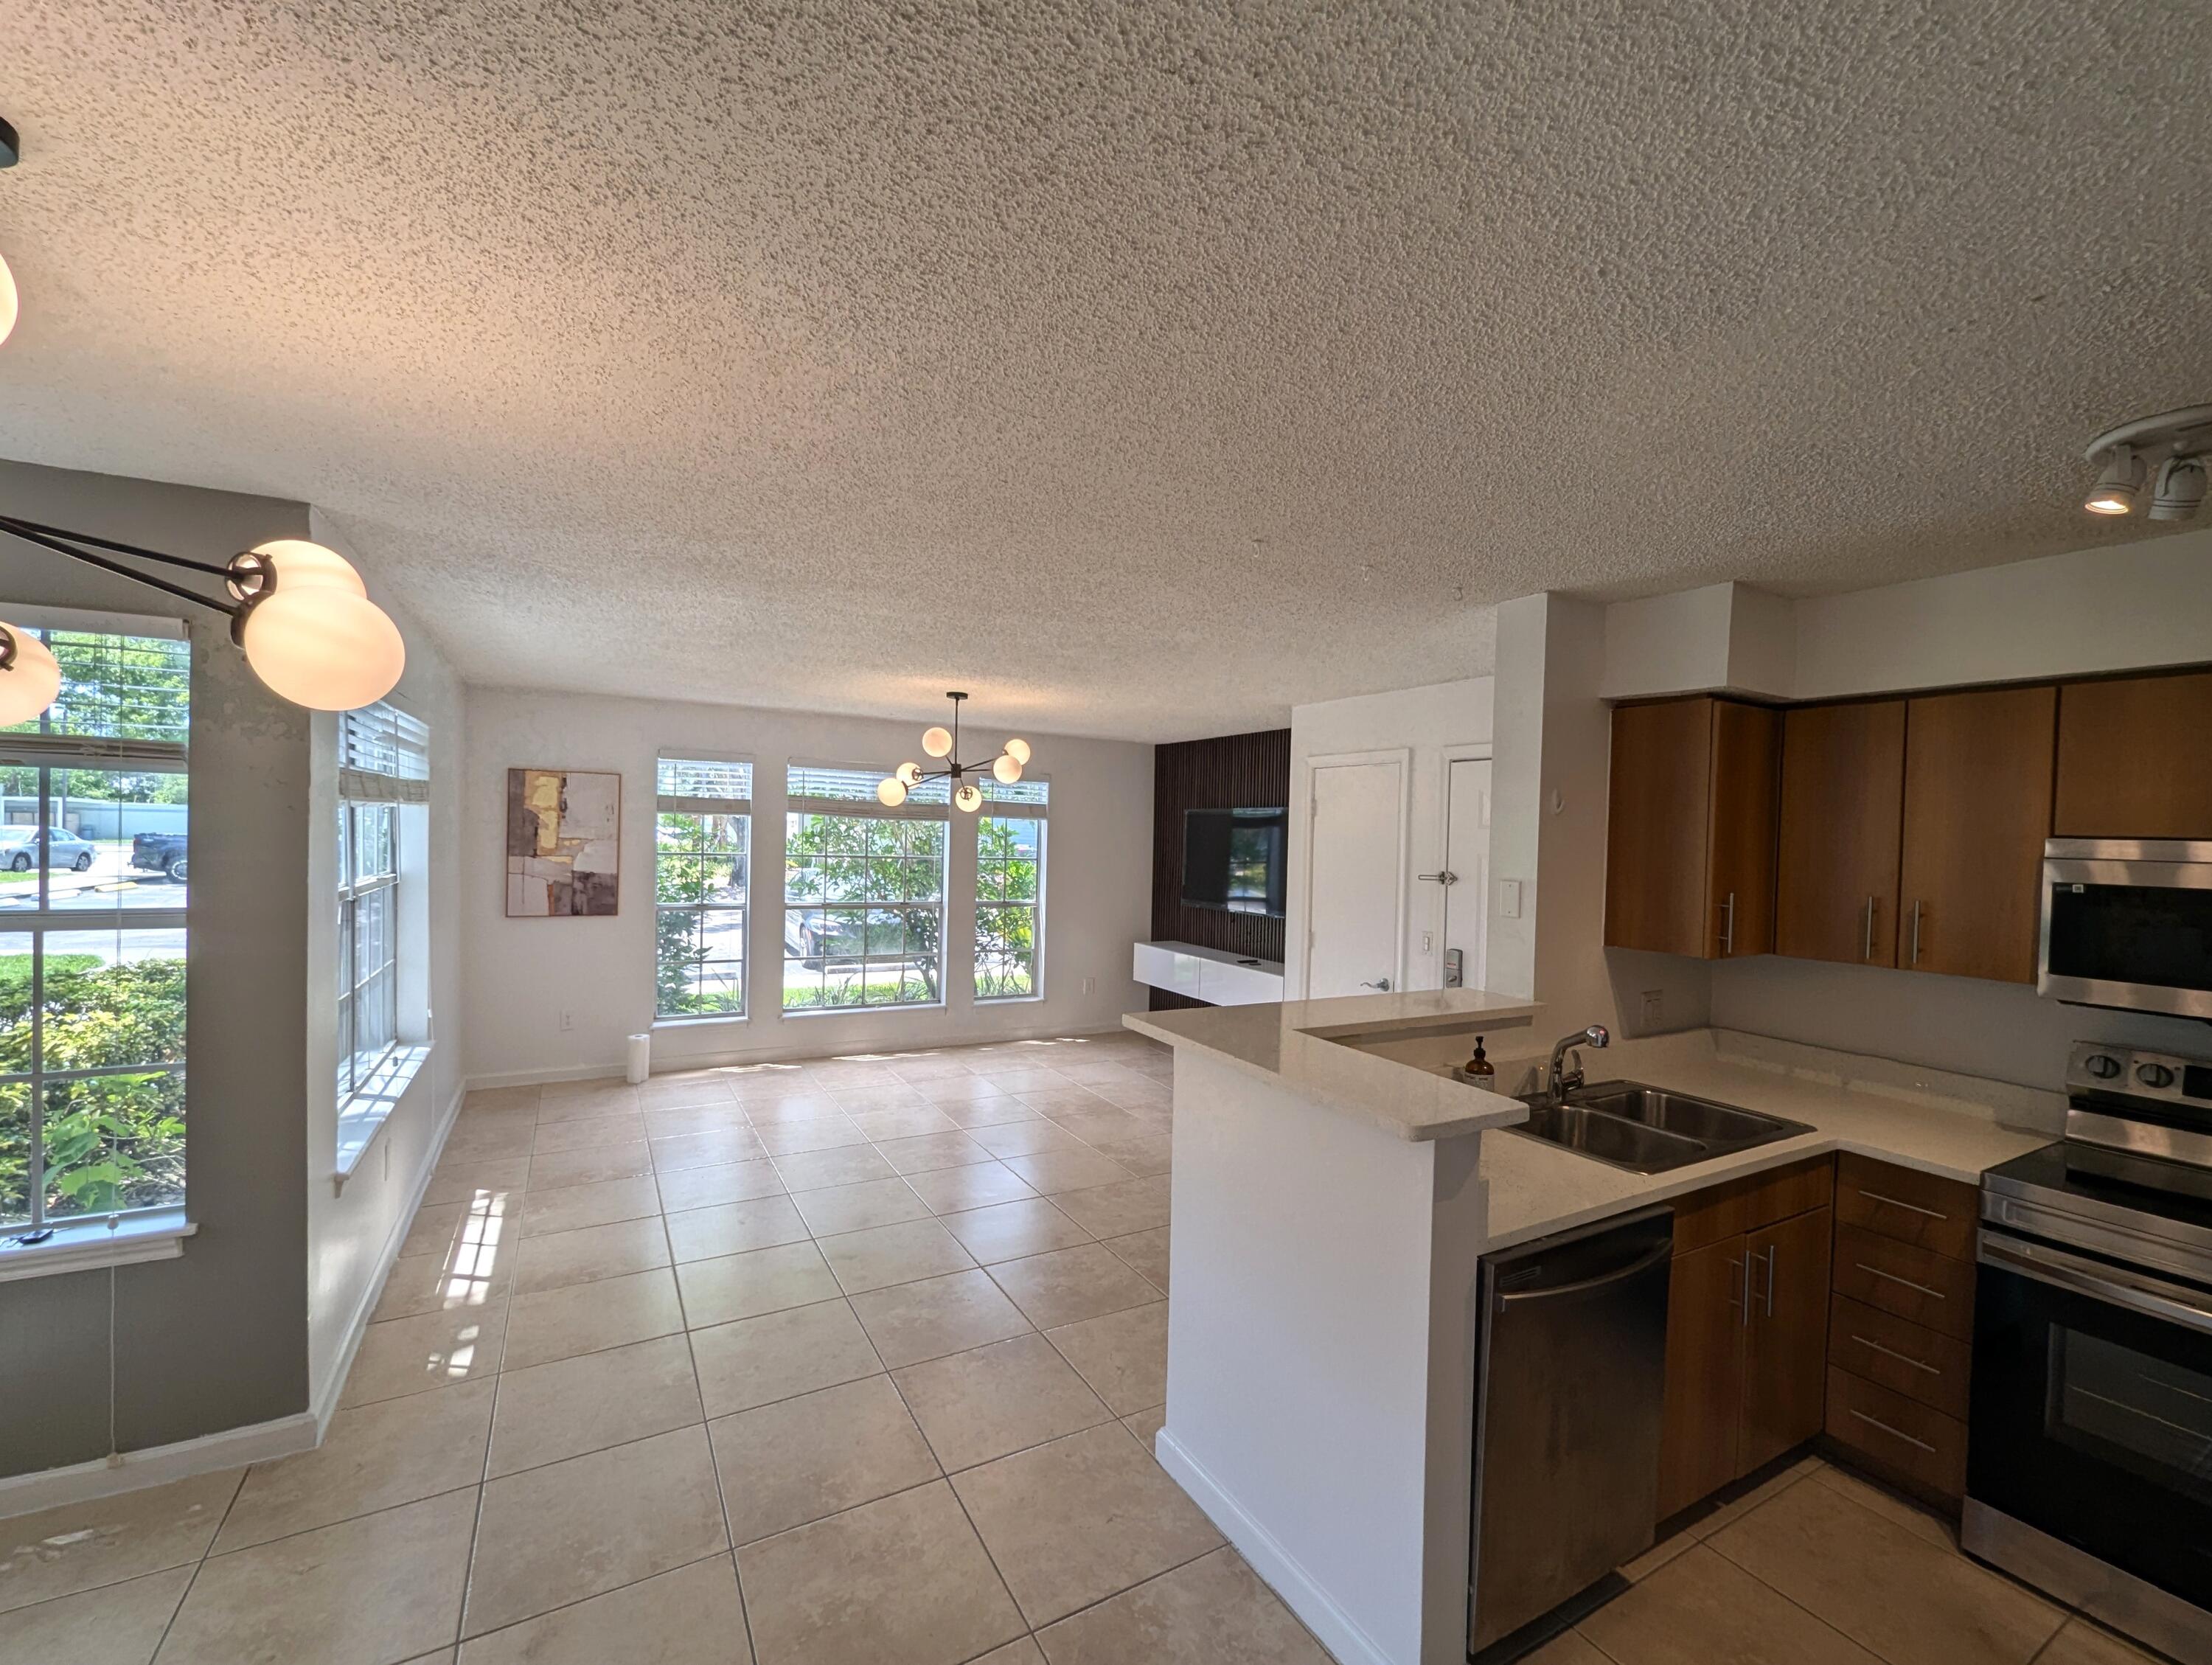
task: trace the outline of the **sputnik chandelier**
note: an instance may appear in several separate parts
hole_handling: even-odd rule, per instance
[[[2100,515],[2122,517],[2136,510],[2152,464],[2155,465],[2147,515],[2151,520],[2174,521],[2193,518],[2207,495],[2208,468],[2212,468],[2212,405],[2197,405],[2136,420],[2100,434],[2086,449],[2085,460],[2100,465],[2100,474],[2083,501],[2086,511]]]
[[[1032,753],[1028,742],[1019,738],[1009,738],[997,756],[987,762],[963,763],[958,757],[960,708],[969,696],[965,692],[951,691],[945,696],[953,702],[952,726],[929,727],[922,737],[922,749],[929,757],[947,759],[945,767],[930,770],[914,762],[906,762],[880,782],[876,793],[880,802],[890,808],[904,804],[912,790],[927,779],[945,778],[951,784],[951,802],[963,811],[975,813],[983,802],[981,789],[969,778],[987,772],[1003,784],[1018,781]]]

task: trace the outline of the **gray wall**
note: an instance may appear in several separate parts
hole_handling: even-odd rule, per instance
[[[194,852],[188,957],[187,1211],[200,1228],[176,1260],[0,1285],[0,1476],[82,1461],[291,1415],[308,1407],[305,1099],[310,743],[308,715],[264,691],[228,641],[225,619],[0,538],[0,619],[11,602],[189,617],[192,650],[191,835]],[[183,555],[220,560],[268,537],[310,535],[305,504],[0,462],[0,510]]]

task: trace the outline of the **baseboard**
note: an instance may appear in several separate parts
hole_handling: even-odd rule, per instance
[[[319,1444],[337,1407],[337,1403],[375,1307],[430,1182],[468,1090],[468,1083],[459,1084],[433,1131],[426,1158],[380,1253],[376,1269],[348,1321],[344,1340],[325,1380],[317,1385],[311,1397],[310,1414]]]
[[[303,1411],[281,1419],[54,1469],[0,1479],[0,1518],[82,1502],[312,1449],[319,1442],[320,1431],[313,1414]]]
[[[1156,1437],[1154,1452],[1162,1467],[1181,1485],[1257,1573],[1343,1665],[1413,1665],[1413,1662],[1393,1662],[1355,1620],[1344,1612],[1278,1540],[1247,1513],[1177,1442],[1170,1428],[1163,1428]]]

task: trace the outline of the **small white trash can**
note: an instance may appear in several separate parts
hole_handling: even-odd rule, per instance
[[[648,1077],[650,1066],[650,1034],[633,1034],[628,1037],[626,1079],[632,1085],[642,1084]]]

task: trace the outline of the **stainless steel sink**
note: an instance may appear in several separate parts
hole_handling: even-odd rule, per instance
[[[1814,1130],[1808,1125],[1638,1083],[1607,1081],[1571,1090],[1560,1103],[1534,1097],[1528,1122],[1511,1129],[1629,1170],[1649,1173],[1666,1171]]]

